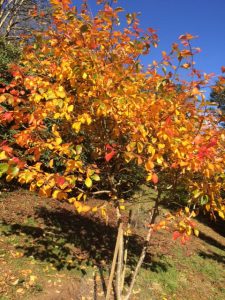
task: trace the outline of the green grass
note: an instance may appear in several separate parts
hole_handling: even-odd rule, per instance
[[[162,297],[166,295],[173,295],[176,291],[178,287],[179,282],[178,277],[179,277],[179,273],[174,264],[171,263],[171,261],[165,258],[161,258],[158,265],[154,266],[154,270],[148,269],[144,269],[142,268],[138,277],[136,286],[143,292],[140,295],[141,299],[150,299],[149,296],[153,297],[157,295]],[[147,286],[147,291],[146,289]]]

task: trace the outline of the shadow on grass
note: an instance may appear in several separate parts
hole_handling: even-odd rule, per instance
[[[205,225],[210,227],[212,229],[217,233],[225,238],[225,220],[224,220],[219,217],[217,217],[216,221],[210,220],[209,216],[201,214],[197,217],[197,220]]]
[[[219,242],[215,239],[210,236],[205,234],[206,233],[201,232],[199,236],[200,239],[204,241],[208,244],[213,246],[221,250],[225,251],[225,246]]]
[[[12,234],[22,235],[23,241],[17,248],[23,251],[24,255],[28,257],[33,256],[36,260],[45,261],[50,263],[59,270],[64,269],[74,269],[83,270],[82,265],[95,265],[104,270],[106,266],[110,264],[113,256],[117,232],[116,228],[105,224],[98,219],[91,219],[86,216],[79,215],[63,208],[57,209],[49,209],[42,207],[38,209],[36,214],[40,225],[30,226],[22,224],[5,224],[9,225],[3,234],[9,236]],[[143,241],[137,236],[131,236],[129,242],[129,259],[128,264],[133,268],[142,249]],[[167,264],[152,260],[149,252],[146,257],[144,267],[149,268],[153,271],[160,269],[167,271]]]
[[[199,252],[199,256],[200,256],[205,259],[209,259],[217,261],[219,263],[225,264],[225,256],[223,255],[218,254],[214,252],[209,251],[211,252],[208,253],[207,251],[207,253],[203,251],[201,251]]]

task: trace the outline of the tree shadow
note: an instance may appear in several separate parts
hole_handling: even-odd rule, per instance
[[[115,245],[117,230],[115,227],[105,224],[98,219],[80,215],[64,208],[52,209],[41,207],[36,212],[38,225],[30,226],[23,224],[6,224],[9,228],[2,233],[8,236],[12,234],[23,235],[24,241],[16,248],[23,251],[24,256],[33,257],[37,260],[48,262],[58,270],[65,269],[77,269],[85,273],[85,269],[80,266],[87,265],[96,265],[104,271],[111,262]],[[128,264],[132,269],[136,263],[137,257],[141,252],[144,241],[138,236],[134,235],[129,238],[129,256]],[[166,263],[156,262],[152,261],[150,253],[147,253],[145,261],[144,268],[149,268],[154,272],[159,264],[165,272],[167,268]]]
[[[211,251],[206,253],[207,252],[201,251],[199,252],[199,256],[205,259],[211,259],[217,261],[219,263],[225,264],[225,256],[223,255],[221,255]]]
[[[213,246],[224,251],[225,251],[225,246],[215,239],[210,236],[205,234],[206,233],[200,232],[199,237],[200,239]]]
[[[220,235],[225,238],[225,221],[219,217],[214,221],[215,220],[210,220],[209,216],[203,215],[204,214],[200,214],[197,216],[197,220],[203,224],[209,227],[214,230],[214,231]]]

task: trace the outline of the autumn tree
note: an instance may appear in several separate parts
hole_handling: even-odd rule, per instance
[[[127,26],[121,30],[119,16],[124,10],[120,7],[113,8],[105,1],[98,1],[102,6],[94,17],[89,12],[85,2],[80,11],[68,1],[52,0],[52,28],[41,35],[37,34],[34,44],[28,44],[24,50],[22,62],[22,67],[14,65],[11,70],[14,80],[8,85],[1,88],[0,105],[0,175],[5,177],[7,181],[16,180],[20,183],[29,185],[31,191],[36,191],[41,195],[61,200],[68,200],[78,212],[100,211],[103,217],[107,218],[107,206],[113,202],[118,218],[118,236],[108,290],[107,299],[110,293],[110,286],[117,260],[117,298],[130,299],[138,271],[143,262],[153,231],[170,226],[174,227],[174,238],[180,238],[183,244],[193,232],[198,234],[191,219],[200,207],[214,218],[218,215],[223,218],[225,213],[224,200],[221,195],[224,185],[224,148],[225,134],[218,126],[218,117],[210,113],[203,89],[210,83],[210,75],[202,74],[194,68],[194,56],[200,50],[191,46],[192,35],[188,34],[180,36],[180,45],[173,44],[170,53],[162,52],[162,62],[151,61],[146,71],[141,65],[139,57],[149,53],[152,47],[157,46],[158,38],[155,31],[151,27],[146,31],[140,30],[137,14],[126,14]],[[155,191],[154,206],[149,208],[149,217],[145,242],[127,294],[123,294],[125,271],[124,233],[126,229],[122,216],[126,197],[139,182],[144,182]],[[158,220],[159,206],[173,201],[173,197],[180,185],[186,191],[187,207],[175,216],[165,215],[163,220]],[[85,204],[86,199],[99,194],[106,194],[109,199],[97,208]],[[190,81],[180,80],[178,74],[179,68],[185,69],[192,76]]]

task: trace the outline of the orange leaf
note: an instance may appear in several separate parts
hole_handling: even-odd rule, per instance
[[[154,173],[152,176],[152,179],[151,179],[154,184],[157,184],[159,179],[158,178],[157,174]]]

